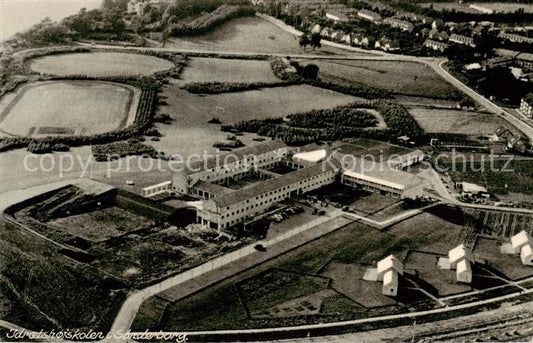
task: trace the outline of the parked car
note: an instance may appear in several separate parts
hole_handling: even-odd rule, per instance
[[[257,251],[264,252],[267,250],[265,246],[262,244],[256,244],[254,247]]]

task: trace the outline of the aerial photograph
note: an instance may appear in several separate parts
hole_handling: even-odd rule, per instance
[[[101,343],[268,342],[533,342],[533,0],[0,0],[0,342],[97,342]]]

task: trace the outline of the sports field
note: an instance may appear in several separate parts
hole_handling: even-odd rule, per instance
[[[171,69],[174,65],[169,61],[156,57],[138,54],[107,52],[92,52],[90,53],[82,53],[51,55],[35,59],[30,65],[32,70],[42,73],[62,76],[73,75],[104,76],[141,75],[151,75],[157,72]]]
[[[37,82],[26,85],[19,89],[14,97],[2,100],[0,118],[0,130],[10,134],[22,136],[71,135],[88,135],[106,132],[124,127],[128,121],[129,114],[135,115],[135,109],[131,106],[135,101],[137,91],[130,87],[104,82],[82,81],[55,81],[51,82]]]

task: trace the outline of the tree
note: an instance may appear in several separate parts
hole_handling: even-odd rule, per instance
[[[306,35],[305,33],[300,36],[299,43],[300,47],[303,47],[305,52],[307,46],[310,45],[311,42],[307,34]]]
[[[315,48],[321,48],[321,38],[319,33],[314,33],[311,35],[310,44],[314,51]]]
[[[304,66],[302,71],[301,73],[302,77],[306,78],[307,79],[317,79],[318,77],[319,68],[317,65],[313,64],[309,64],[305,66]]]

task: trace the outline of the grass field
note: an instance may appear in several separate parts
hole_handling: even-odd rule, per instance
[[[209,50],[238,52],[273,53],[303,53],[303,49],[299,47],[298,40],[296,37],[271,23],[259,17],[245,17],[235,19],[208,33],[199,37],[183,38],[171,38],[164,46],[168,48],[175,48],[195,50]],[[308,53],[318,54],[335,52],[336,53],[345,54],[348,52],[338,49],[328,48],[314,50],[307,49]]]
[[[31,62],[30,67],[37,72],[62,76],[75,75],[104,76],[141,75],[149,75],[172,68],[173,64],[169,61],[151,56],[136,54],[108,52],[94,52],[90,53],[83,53],[52,55],[38,58]]]
[[[478,238],[474,251],[475,255],[487,261],[488,266],[492,267],[507,277],[512,280],[517,280],[532,276],[533,276],[533,268],[525,266],[521,263],[520,256],[500,253],[500,247],[502,242],[500,240],[484,238]]]
[[[101,133],[125,127],[131,108],[135,92],[130,88],[110,83],[82,81],[58,81],[56,82],[38,82],[29,84],[17,90],[17,96],[8,104],[2,104],[3,110],[0,114],[0,129],[8,133],[22,136],[51,135],[65,134],[72,135],[85,135]]]
[[[167,113],[174,119],[170,125],[156,124],[163,136],[159,142],[150,142],[156,149],[164,151],[168,154],[178,153],[186,157],[192,154],[200,154],[205,151],[214,152],[213,144],[225,140],[229,133],[220,132],[220,126],[206,123],[212,118],[216,116],[225,124],[230,124],[244,120],[283,116],[291,113],[330,108],[352,102],[358,98],[306,85],[271,88],[251,91],[203,96],[192,94],[174,85],[169,85],[163,93],[168,104],[159,110]],[[252,135],[245,135],[239,138],[247,145],[252,144]]]
[[[185,82],[275,82],[279,82],[278,78],[274,76],[268,61],[256,60],[243,60],[229,59],[207,58],[190,58],[186,66],[181,75],[181,79]]]
[[[464,134],[475,135],[485,135],[494,133],[495,130],[505,122],[502,119],[491,114],[480,113],[456,110],[448,110],[416,108],[414,109],[409,109],[409,112],[426,132],[440,132]]]
[[[48,223],[53,226],[65,230],[71,234],[82,237],[88,240],[96,242],[105,240],[112,237],[116,237],[128,232],[145,229],[154,223],[147,218],[135,214],[117,207],[111,207],[97,211],[56,219]]]
[[[340,318],[362,317],[388,314],[404,309],[405,303],[395,306],[396,300],[381,296],[379,283],[362,282],[361,277],[365,267],[392,253],[403,259],[410,249],[447,251],[455,245],[463,226],[451,223],[436,215],[427,212],[393,226],[386,231],[380,231],[359,223],[349,225],[278,257],[261,266],[256,267],[168,306],[159,329],[168,330],[226,329],[237,328],[268,327],[334,321]],[[249,317],[245,306],[250,295],[243,297],[237,286],[246,280],[262,280],[263,272],[276,268],[303,276],[303,279],[294,279],[294,287],[284,287],[284,293],[277,290],[275,284],[270,285],[267,292],[260,293],[270,296],[257,296],[262,308],[269,309],[280,303],[289,304],[288,294],[301,298],[300,285],[309,284],[309,277],[318,276],[331,279],[330,287],[335,292],[319,293],[324,289],[306,286],[309,303],[314,304],[317,297],[322,304],[319,315],[298,316],[283,319],[273,315],[260,321],[254,320]],[[407,303],[425,299],[419,295],[415,296],[406,291],[406,296],[398,298]],[[445,211],[435,210],[439,215],[446,216]],[[352,299],[359,299],[360,304]],[[270,284],[263,282],[257,284]]]
[[[320,69],[319,76],[324,79],[344,83],[348,82],[364,84],[370,86],[387,90],[393,93],[442,99],[457,98],[461,94],[453,86],[445,81],[427,66],[418,63],[410,62],[378,61],[353,61],[331,60],[325,61],[317,60],[312,62],[318,65]]]

